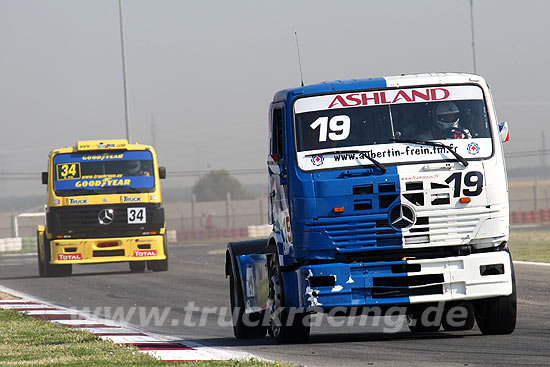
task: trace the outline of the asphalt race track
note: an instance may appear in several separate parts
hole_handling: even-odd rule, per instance
[[[153,331],[172,335],[204,344],[243,350],[268,359],[291,362],[298,365],[321,366],[411,365],[415,366],[446,365],[464,366],[487,365],[550,365],[550,266],[519,264],[515,265],[518,289],[518,321],[516,331],[510,336],[483,336],[476,327],[470,331],[411,334],[400,319],[391,320],[391,324],[380,322],[379,326],[372,326],[373,321],[367,322],[367,326],[348,326],[345,318],[324,319],[322,326],[312,328],[311,340],[304,344],[277,344],[270,338],[243,341],[234,339],[229,321],[228,282],[224,275],[224,244],[193,245],[175,245],[170,247],[170,271],[162,273],[130,273],[127,263],[73,266],[73,276],[66,278],[39,278],[37,271],[36,255],[0,256],[0,284],[65,307],[86,308],[91,312],[97,312],[104,316],[109,313],[116,318],[125,320]],[[202,313],[195,311],[202,308]]]

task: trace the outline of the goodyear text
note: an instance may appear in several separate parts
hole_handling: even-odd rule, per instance
[[[124,186],[129,186],[131,183],[131,179],[119,179],[105,178],[100,180],[78,181],[75,183],[75,187],[79,188],[94,187],[101,187]]]
[[[122,153],[118,154],[106,153],[102,153],[104,154],[97,154],[83,155],[82,158],[83,161],[93,160],[94,161],[112,160],[115,159],[123,159],[123,155]]]

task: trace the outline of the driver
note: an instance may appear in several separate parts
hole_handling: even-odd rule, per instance
[[[468,129],[460,127],[459,122],[460,118],[459,117],[460,111],[454,102],[439,102],[434,110],[432,129],[431,133],[423,134],[418,138],[425,139],[427,138],[432,139],[463,139],[472,137]]]

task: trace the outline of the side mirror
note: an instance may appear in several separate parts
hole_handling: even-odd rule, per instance
[[[162,179],[166,179],[166,168],[164,167],[159,167],[158,170],[159,178]]]
[[[41,175],[42,184],[47,184],[48,182],[48,172],[42,172]]]
[[[509,139],[509,130],[507,122],[506,121],[504,122],[499,123],[499,135],[502,142],[507,142]]]
[[[274,174],[280,175],[281,174],[281,170],[280,166],[281,156],[278,154],[272,154],[268,156],[267,165],[268,165],[269,173]]]

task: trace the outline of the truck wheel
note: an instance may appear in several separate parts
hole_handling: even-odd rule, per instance
[[[148,260],[147,263],[147,268],[152,271],[154,272],[163,271],[168,271],[168,256],[167,245],[166,234],[163,238],[163,247],[166,258],[167,259],[161,260]]]
[[[129,264],[130,271],[134,273],[143,272],[144,272],[146,264],[145,261],[130,261]]]
[[[475,315],[474,308],[471,302],[461,302],[461,303],[450,306],[446,309],[443,315],[442,322],[443,329],[447,331],[458,331],[471,330],[475,323]],[[461,307],[465,308],[466,312],[466,317],[462,319],[454,319],[453,321],[460,325],[452,325],[448,322],[447,318],[448,312],[453,311],[457,307]]]
[[[513,265],[511,262],[512,290],[511,295],[479,300],[474,304],[475,308],[475,317],[479,328],[482,334],[491,335],[510,334],[515,330],[517,311],[517,301],[515,275]]]
[[[45,275],[44,266],[44,262],[41,256],[40,245],[40,240],[39,242],[40,234],[38,231],[36,236],[37,246],[37,254],[38,266],[39,276],[44,277]]]
[[[51,252],[50,243],[44,232],[43,237],[44,259],[43,265],[44,271],[44,275],[47,277],[61,277],[70,276],[72,273],[72,264],[50,264],[51,258]]]
[[[232,313],[234,336],[239,339],[265,338],[267,327],[262,325],[263,317],[263,313],[245,314],[244,301],[238,275],[235,275],[231,266],[229,279],[230,293],[230,301]],[[250,322],[255,324],[253,325],[246,325]],[[247,316],[247,320],[243,319]]]
[[[407,310],[407,319],[409,330],[412,332],[436,332],[440,329],[441,325],[441,320],[433,320],[427,319],[422,317],[425,311],[431,305],[410,305]]]
[[[309,315],[304,312],[299,312],[295,310],[289,311],[285,305],[284,288],[281,275],[279,270],[278,257],[275,253],[271,258],[270,263],[270,271],[269,298],[268,303],[271,307],[271,313],[269,327],[269,335],[274,338],[277,342],[283,343],[288,342],[303,342],[308,340],[310,334]]]

